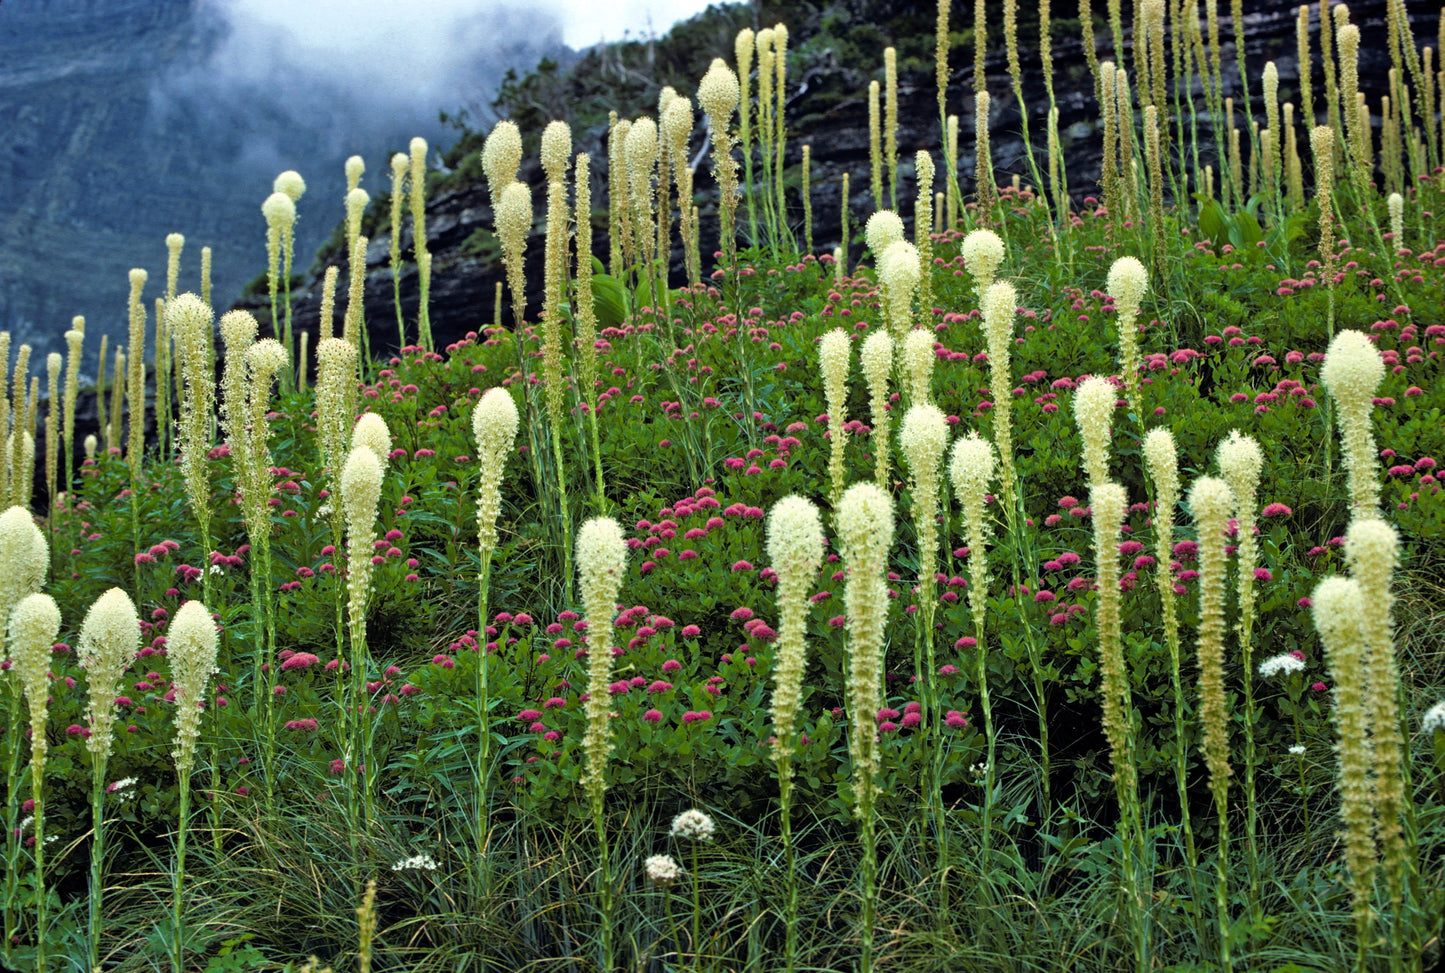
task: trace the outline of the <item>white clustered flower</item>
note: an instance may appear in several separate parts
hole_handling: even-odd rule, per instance
[[[1258,667],[1258,672],[1261,678],[1267,679],[1280,674],[1286,675],[1304,671],[1306,665],[1294,655],[1287,653],[1283,653],[1263,660]]]
[[[681,867],[671,856],[659,854],[650,856],[644,861],[644,868],[648,881],[655,886],[662,887],[669,887],[675,884],[686,874]]]
[[[671,836],[685,838],[696,841],[705,842],[711,841],[715,832],[715,825],[712,819],[703,811],[696,809],[690,809],[677,815],[672,822],[670,832]]]
[[[1426,711],[1421,720],[1421,727],[1422,733],[1429,735],[1439,731],[1445,730],[1445,701],[1436,704]]]
[[[428,854],[422,854],[400,860],[391,866],[393,871],[411,870],[422,870],[435,871],[439,867],[437,862]]]
[[[992,282],[1005,257],[1005,249],[1002,239],[991,230],[979,229],[970,232],[965,238],[961,250],[966,269],[974,278],[976,291],[981,295]]]
[[[1306,746],[1299,744],[1292,745],[1288,748],[1288,752],[1292,755],[1301,756],[1306,752]]]
[[[903,241],[905,234],[905,228],[901,219],[895,212],[888,210],[878,210],[869,217],[865,227],[865,236],[869,249],[875,256],[875,260],[881,260],[882,256],[894,242]]]

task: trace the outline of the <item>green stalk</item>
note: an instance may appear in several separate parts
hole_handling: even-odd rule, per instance
[[[476,690],[478,702],[478,771],[476,776],[477,858],[478,864],[484,858],[488,832],[487,825],[486,787],[490,764],[489,751],[490,744],[487,636],[487,616],[489,580],[493,550],[484,548],[480,553],[480,563],[478,609]]]
[[[19,773],[18,756],[21,734],[16,732],[7,732],[6,847],[6,865],[4,899],[4,921],[5,927],[4,954],[8,960],[11,953],[11,944],[17,932],[16,917],[13,906],[18,889],[20,843],[16,834],[18,823],[17,778]],[[21,717],[20,704],[20,686],[18,677],[13,675],[9,678],[8,709],[6,723],[7,729],[16,726]],[[0,647],[3,647],[3,634],[0,634]]]
[[[31,787],[34,806],[34,871],[37,900],[36,915],[36,973],[46,973],[46,949],[48,898],[45,885],[44,860],[45,839],[44,832],[43,767],[43,750],[42,759],[37,760],[32,753],[31,768]]]
[[[877,856],[876,851],[876,823],[874,819],[874,804],[870,780],[864,783],[859,803],[863,845],[862,874],[862,919],[860,969],[861,973],[873,973],[874,931],[876,907]]]
[[[104,846],[103,838],[104,782],[106,763],[105,759],[98,759],[93,762],[92,792],[91,797],[93,833],[90,859],[89,909],[88,934],[89,944],[89,970],[100,969],[100,939],[103,921],[102,917]]]
[[[290,287],[294,249],[294,232],[288,229],[283,241],[284,280],[283,284],[285,312],[283,344],[288,360],[295,361],[295,356],[292,335],[293,312]],[[296,385],[294,371],[290,369],[282,369],[279,377],[285,391],[293,391]]]
[[[991,812],[996,744],[987,676],[985,631],[982,617],[975,616],[976,664],[975,676],[980,694],[980,704],[984,714],[986,743],[985,786],[982,802],[981,857],[985,870],[988,866],[991,831]],[[981,550],[976,556],[984,556]]]
[[[785,854],[787,896],[785,908],[785,923],[786,931],[784,961],[786,973],[795,973],[798,950],[797,923],[798,915],[798,888],[795,851],[792,840],[791,813],[792,772],[790,757],[783,757],[778,761],[781,819],[781,837]],[[694,888],[697,884],[697,876],[693,875]]]
[[[607,837],[603,821],[603,808],[600,792],[594,796],[591,802],[594,827],[599,847],[599,866],[598,870],[599,894],[601,909],[602,971],[615,970],[612,920],[614,910],[611,869]],[[696,888],[696,876],[693,884]]]
[[[189,795],[191,771],[189,765],[180,769],[180,808],[177,831],[176,859],[173,874],[172,899],[173,973],[185,973],[184,958],[184,940],[182,922],[182,894],[184,883],[186,837],[188,829]]]
[[[552,445],[555,468],[558,505],[562,535],[563,575],[565,581],[563,589],[563,600],[567,600],[571,590],[573,573],[572,568],[573,537],[566,485],[566,469],[563,457],[560,422],[550,420]],[[557,418],[549,415],[549,420]]]
[[[694,964],[694,970],[701,972],[702,965],[701,961],[700,916],[701,912],[700,893],[700,875],[698,865],[698,849],[699,841],[695,840],[691,842],[692,884],[693,909],[692,914],[692,944]]]

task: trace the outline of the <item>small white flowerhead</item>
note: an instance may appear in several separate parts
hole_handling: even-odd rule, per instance
[[[864,340],[860,354],[861,363],[866,380],[870,388],[885,389],[892,364],[893,341],[887,331],[880,328],[874,331]]]
[[[1288,675],[1305,671],[1305,665],[1299,658],[1290,653],[1282,653],[1263,660],[1258,667],[1258,673],[1262,679],[1268,679],[1278,675]]]
[[[1306,747],[1300,743],[1295,745],[1291,745],[1288,749],[1288,751],[1291,755],[1298,756],[1303,756],[1306,751]]]
[[[519,128],[513,121],[504,119],[497,123],[487,137],[482,152],[482,164],[495,205],[503,190],[516,180],[523,152],[523,145]]]
[[[1319,375],[1332,397],[1343,407],[1370,403],[1385,374],[1383,359],[1374,344],[1360,331],[1347,330],[1339,332],[1331,342]]]
[[[420,854],[399,860],[391,866],[393,871],[416,870],[436,871],[440,865],[428,854]]]
[[[991,355],[1007,354],[1009,348],[1007,341],[1013,334],[1014,321],[1018,305],[1017,292],[1013,285],[1005,281],[994,281],[981,297],[985,333],[988,338]]]
[[[570,127],[565,121],[555,120],[547,125],[542,135],[540,154],[543,168],[549,181],[557,181],[564,178],[572,151],[572,135]]]
[[[738,77],[723,59],[715,58],[700,82],[698,88],[698,100],[714,127],[726,128],[731,115],[737,108],[741,97]]]
[[[1083,440],[1084,464],[1087,476],[1092,481],[1103,482],[1108,480],[1108,448],[1111,434],[1112,416],[1117,400],[1117,391],[1109,381],[1099,376],[1093,376],[1081,383],[1075,392],[1073,405],[1075,420]]]
[[[353,448],[366,447],[375,454],[383,470],[388,463],[393,444],[393,440],[386,422],[379,414],[368,412],[359,417],[353,429],[351,444]]]
[[[8,628],[9,646],[20,681],[27,697],[31,702],[32,711],[44,712],[45,698],[48,694],[47,678],[52,647],[55,643],[61,620],[60,611],[53,598],[48,594],[34,593],[23,598],[10,613]]]
[[[218,326],[228,356],[234,354],[244,354],[245,350],[255,341],[259,328],[256,318],[249,312],[242,310],[233,310],[223,315]]]
[[[359,155],[351,155],[344,164],[344,171],[348,186],[355,187],[359,182],[365,170],[365,163],[363,157]]]
[[[287,356],[284,346],[274,338],[266,338],[246,348],[245,357],[254,380],[265,385],[287,364]]]
[[[992,445],[989,441],[978,436],[977,432],[970,432],[968,436],[956,441],[952,451],[949,469],[954,488],[962,499],[975,496],[981,499],[987,491],[987,487],[994,474],[996,459]]]
[[[580,578],[580,587],[590,624],[610,625],[615,613],[614,608],[626,568],[627,549],[622,529],[614,518],[598,517],[585,521],[577,535],[577,561]]]
[[[1177,493],[1177,451],[1174,437],[1171,431],[1164,427],[1157,427],[1147,432],[1143,446],[1144,455],[1151,475],[1157,482],[1172,476]]]
[[[504,248],[504,256],[521,255],[527,233],[531,230],[533,214],[530,189],[526,183],[514,181],[501,191],[495,215],[497,234]]]
[[[306,190],[305,181],[299,173],[293,170],[288,170],[279,174],[275,179],[273,185],[273,191],[284,194],[294,203],[298,201]],[[349,160],[347,164],[348,171],[352,168]],[[352,157],[359,162],[359,157]]]
[[[345,199],[345,206],[347,213],[347,220],[349,225],[358,226],[370,201],[370,196],[365,190],[358,187],[348,192]]]
[[[1314,624],[1330,657],[1353,657],[1359,652],[1361,640],[1361,622],[1365,613],[1364,600],[1359,583],[1353,579],[1332,576],[1325,579],[1316,586],[1312,596],[1312,613]]]
[[[350,532],[354,535],[368,531],[375,518],[383,476],[383,468],[375,453],[366,445],[358,445],[351,450],[341,475],[341,492]]]
[[[826,382],[841,389],[846,380],[849,366],[850,350],[850,340],[846,331],[841,328],[837,328],[822,335],[819,347],[820,366]]]
[[[670,151],[676,154],[685,152],[687,141],[693,130],[693,111],[690,99],[675,95],[660,112],[661,124],[664,139]]]
[[[1428,736],[1445,730],[1445,701],[1440,701],[1425,711],[1421,719],[1421,732]]]
[[[1111,267],[1106,280],[1106,291],[1114,299],[1117,311],[1122,316],[1131,316],[1137,314],[1148,286],[1148,272],[1139,260],[1130,255],[1116,259]]]
[[[277,191],[267,197],[262,206],[262,212],[269,228],[285,229],[293,225],[296,217],[296,210],[295,201],[285,193]]]
[[[667,888],[676,884],[686,873],[681,867],[671,856],[660,854],[649,856],[644,863],[644,869],[648,882],[654,886],[661,888]]]
[[[905,232],[903,221],[895,212],[888,210],[878,210],[871,215],[866,223],[865,234],[869,250],[875,255],[875,260],[881,261],[882,256],[892,244],[904,240]]]
[[[842,544],[845,560],[868,574],[874,568],[881,577],[893,537],[895,524],[891,497],[874,483],[865,481],[852,485],[840,498],[835,514],[835,526]]]
[[[123,589],[112,588],[100,596],[89,610],[83,622],[76,650],[79,665],[87,672],[91,737],[87,741],[88,750],[103,758],[109,754],[114,716],[114,698],[121,693],[121,678],[138,651],[140,643],[139,617],[133,602]]]
[[[803,594],[816,575],[824,554],[824,535],[818,508],[813,502],[797,495],[790,495],[781,499],[773,506],[768,519],[767,551],[770,561],[777,572],[780,586],[786,584]]]
[[[912,243],[899,238],[888,244],[879,260],[879,274],[891,293],[904,295],[904,300],[917,287],[921,276],[921,270],[918,251]]]
[[[20,599],[39,590],[43,582],[49,559],[49,548],[47,540],[27,509],[17,505],[0,514],[0,582],[0,612],[8,613]]]
[[[995,277],[1005,255],[1003,240],[993,231],[985,229],[971,231],[964,239],[961,252],[967,269],[973,277],[977,286],[986,285]]]
[[[494,454],[509,451],[514,441],[519,427],[519,414],[511,394],[506,388],[493,387],[483,394],[473,411],[473,432],[479,446],[483,451]]]
[[[713,839],[716,829],[713,819],[701,810],[690,809],[679,814],[673,819],[670,830],[670,835],[700,842],[709,842]]]
[[[903,420],[899,435],[900,446],[917,481],[935,480],[938,474],[938,468],[947,445],[948,429],[946,417],[938,407],[930,403],[918,403],[910,407]]]

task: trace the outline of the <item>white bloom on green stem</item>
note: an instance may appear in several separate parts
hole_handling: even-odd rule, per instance
[[[703,811],[694,808],[682,812],[675,816],[671,824],[669,835],[699,842],[709,842],[713,840],[716,828],[713,819]]]

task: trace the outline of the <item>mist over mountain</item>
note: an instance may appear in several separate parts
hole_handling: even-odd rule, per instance
[[[61,336],[76,313],[87,317],[87,351],[94,354],[100,332],[124,342],[127,270],[142,266],[151,273],[147,300],[163,293],[168,232],[186,235],[180,288],[199,289],[200,248],[212,246],[216,305],[225,308],[265,266],[264,223],[259,210],[277,172],[296,168],[309,184],[298,207],[297,272],[303,270],[343,212],[344,159],[360,153],[368,165],[362,186],[377,194],[389,186],[388,158],[419,134],[439,148],[452,140],[437,111],[484,107],[509,66],[526,71],[543,56],[570,62],[556,14],[532,8],[465,9],[476,4],[437,3],[425,23],[412,16],[365,25],[343,17],[330,26],[317,20],[328,4],[296,4],[295,24],[257,16],[249,0],[28,0],[0,4],[0,220],[0,327],[41,354],[63,347]]]

